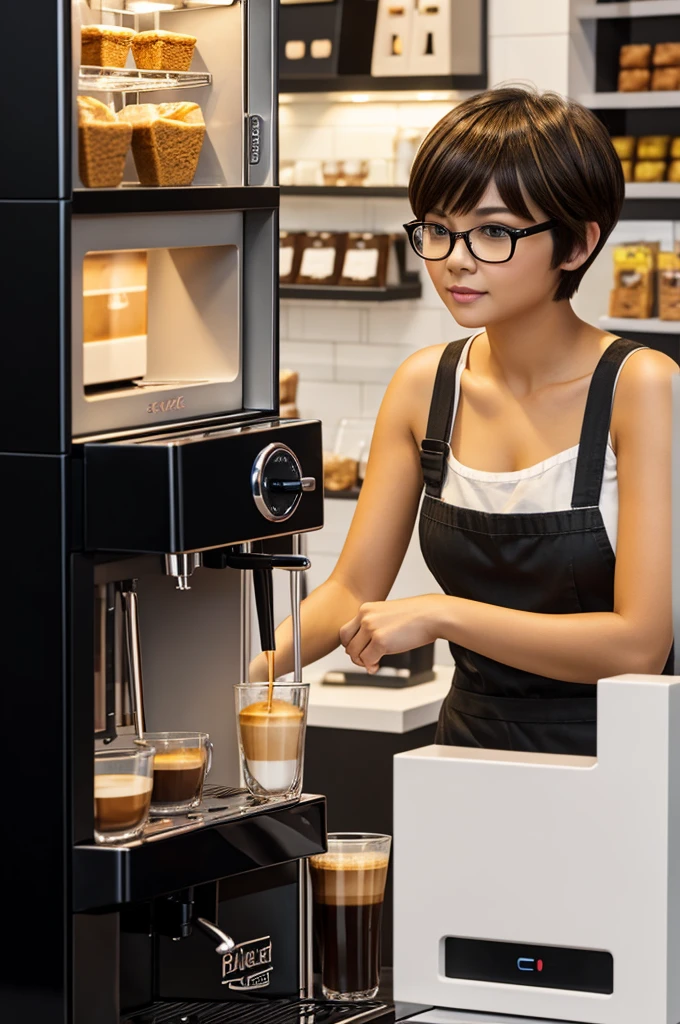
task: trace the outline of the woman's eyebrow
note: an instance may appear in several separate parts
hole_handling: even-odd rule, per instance
[[[486,216],[496,214],[510,214],[513,212],[504,206],[499,206],[495,207],[486,207],[478,208],[473,212],[477,215]]]

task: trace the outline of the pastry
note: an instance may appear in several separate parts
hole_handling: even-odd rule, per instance
[[[619,67],[632,69],[649,68],[652,52],[652,46],[649,44],[631,44],[621,46],[619,53]]]
[[[673,182],[680,182],[680,159],[675,160],[671,160],[668,166],[667,176],[667,180]]]
[[[680,42],[662,42],[656,44],[654,48],[652,62],[655,67],[661,67],[676,66],[680,65]]]
[[[642,136],[638,139],[637,146],[637,160],[664,160],[667,158],[670,141],[670,136]]]
[[[139,69],[154,70],[188,71],[190,67],[196,42],[196,37],[158,29],[137,33],[132,41],[132,52],[136,65]]]
[[[205,134],[205,125],[201,109],[197,104],[189,102],[129,105],[120,112],[119,117],[132,125],[132,150],[140,184],[147,186],[186,186],[191,184],[195,174]]]
[[[616,136],[611,138],[612,143],[618,155],[621,160],[630,160],[635,156],[636,140],[635,136]]]
[[[323,452],[324,489],[328,491],[337,491],[348,490],[356,486],[358,481],[358,464],[357,460],[333,453]]]
[[[116,67],[121,68],[125,66],[132,38],[137,34],[131,29],[114,26],[102,25],[86,25],[81,27],[81,63],[87,66]]]
[[[664,180],[666,172],[666,162],[663,160],[650,160],[646,161],[637,161],[634,167],[634,181],[639,182],[659,182]]]
[[[279,399],[282,404],[287,403],[295,403],[297,395],[297,389],[299,377],[298,373],[292,370],[282,369],[279,375]]]
[[[77,100],[78,106],[78,127],[79,171],[82,184],[87,187],[116,187],[122,183],[125,161],[132,135],[132,128],[129,124],[119,121],[115,114],[103,103],[93,97],[79,96]]]
[[[671,159],[680,159],[680,137],[674,137],[671,142],[670,149],[670,155]]]
[[[618,81],[618,90],[623,92],[646,91],[650,88],[651,73],[649,69],[624,69],[619,72]]]
[[[662,252],[658,254],[658,293],[659,315],[660,319],[667,320],[680,321],[680,253]]]
[[[652,73],[651,84],[652,90],[660,91],[667,90],[675,90],[680,89],[680,67],[663,67],[655,69]]]
[[[625,182],[633,182],[633,160],[622,160],[621,165]]]

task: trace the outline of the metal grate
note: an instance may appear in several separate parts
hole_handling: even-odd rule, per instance
[[[344,1003],[316,1000],[264,999],[247,1001],[213,1002],[161,1002],[124,1018],[122,1024],[349,1024],[353,1021],[369,1021],[380,1018],[384,1021],[394,1021],[394,1009],[378,1001],[355,1003]]]
[[[204,799],[208,798],[213,799],[225,799],[240,794],[248,796],[248,790],[246,789],[227,787],[217,784],[208,784],[206,783],[203,788],[203,795]]]

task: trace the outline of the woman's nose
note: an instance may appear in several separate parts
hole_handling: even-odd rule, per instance
[[[460,237],[455,242],[452,250],[445,262],[447,269],[454,273],[462,269],[472,272],[476,271],[476,262],[469,250],[467,246],[464,238]]]

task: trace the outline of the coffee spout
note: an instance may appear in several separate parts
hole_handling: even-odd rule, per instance
[[[183,591],[191,590],[190,578],[193,574],[196,568],[200,567],[201,563],[201,555],[197,552],[191,553],[165,554],[165,574],[176,578],[176,589]]]
[[[255,568],[253,572],[253,583],[262,651],[274,651],[276,647],[275,638],[273,600],[273,573],[271,568]]]

